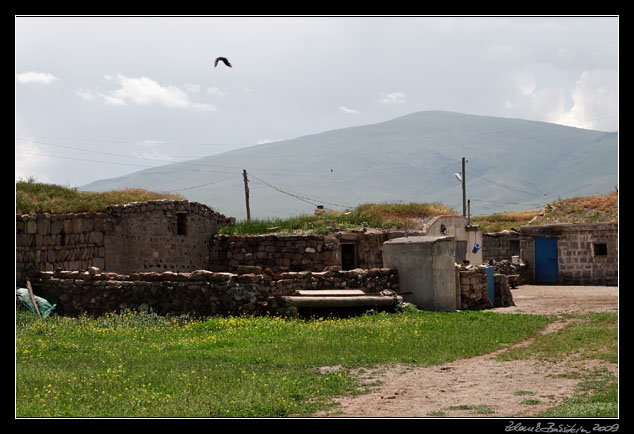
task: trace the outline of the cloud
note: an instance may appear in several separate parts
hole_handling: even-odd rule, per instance
[[[358,110],[349,108],[344,106],[340,106],[339,109],[341,112],[349,114],[358,114]]]
[[[618,71],[597,69],[589,71],[584,71],[576,82],[571,92],[573,103],[572,107],[557,116],[553,121],[557,123],[589,129],[595,129],[611,131],[616,131],[618,127],[619,92],[618,83]]]
[[[58,79],[54,75],[47,73],[29,71],[15,75],[18,82],[25,84],[32,83],[44,84],[48,84]]]
[[[384,92],[380,92],[381,96],[380,102],[385,103],[404,103],[406,95],[404,93],[400,92],[394,92],[388,93]]]
[[[219,96],[225,96],[226,94],[226,92],[222,91],[218,88],[214,86],[215,87],[211,87],[207,88],[207,93]]]
[[[618,131],[619,94],[618,89],[618,73],[614,70],[595,69],[584,71],[569,92],[559,87],[539,88],[536,80],[531,74],[520,74],[515,77],[516,98],[505,101],[505,107],[512,110],[529,112],[533,117],[549,122],[580,128],[607,131]],[[568,96],[572,101],[572,105],[566,101]]]
[[[119,89],[105,93],[97,92],[109,105],[120,106],[131,104],[140,105],[160,105],[171,108],[210,110],[216,109],[213,105],[201,103],[196,103],[190,100],[188,94],[183,90],[178,87],[170,85],[163,86],[157,82],[147,77],[127,77],[118,73],[115,77],[106,74],[105,79],[117,81],[121,85]],[[193,86],[189,83],[185,88],[191,91]]]
[[[94,99],[95,95],[94,93],[88,90],[83,90],[81,89],[76,91],[76,94],[85,100],[90,100]]]

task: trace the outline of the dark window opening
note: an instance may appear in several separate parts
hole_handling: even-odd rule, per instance
[[[350,270],[356,268],[356,244],[341,244],[341,252],[342,264],[341,266],[342,270]]]
[[[512,255],[519,255],[520,253],[520,240],[510,240],[510,250]]]
[[[594,245],[593,243],[594,251],[594,255],[597,256],[607,256],[607,244],[603,243],[595,243]]]
[[[178,213],[177,216],[177,234],[180,235],[186,235],[187,233],[187,214],[185,213]]]

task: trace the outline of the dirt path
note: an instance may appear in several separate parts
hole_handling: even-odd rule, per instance
[[[605,367],[616,373],[616,366],[594,360],[576,361],[567,361],[556,363],[534,360],[496,361],[494,356],[504,350],[433,367],[413,367],[403,365],[384,367],[365,375],[364,379],[370,384],[380,383],[371,389],[370,393],[350,398],[346,397],[338,400],[339,406],[319,416],[327,417],[533,417],[546,409],[561,404],[564,399],[573,395],[576,386],[581,380],[577,378],[566,378],[560,374]],[[541,286],[525,285],[511,291],[516,306],[490,310],[503,313],[554,314],[618,311],[618,287],[576,286]],[[571,320],[560,319],[547,327],[542,333],[552,333],[564,327]],[[528,345],[532,338],[516,345]]]

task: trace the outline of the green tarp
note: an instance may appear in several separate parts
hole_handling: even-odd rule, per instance
[[[33,295],[38,309],[42,317],[46,317],[50,315],[56,307],[58,302],[58,298],[54,295],[48,295],[47,293],[46,298]],[[32,312],[36,315],[36,313],[30,298],[28,289],[24,288],[16,287],[16,296],[18,300]]]

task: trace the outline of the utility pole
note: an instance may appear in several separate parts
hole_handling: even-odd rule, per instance
[[[249,197],[249,193],[248,182],[247,173],[246,169],[243,169],[243,173],[245,192],[246,210],[247,216],[247,220],[250,220],[250,216]]]
[[[467,217],[466,202],[466,198],[465,169],[465,157],[462,157],[462,185],[463,205],[463,216]]]

